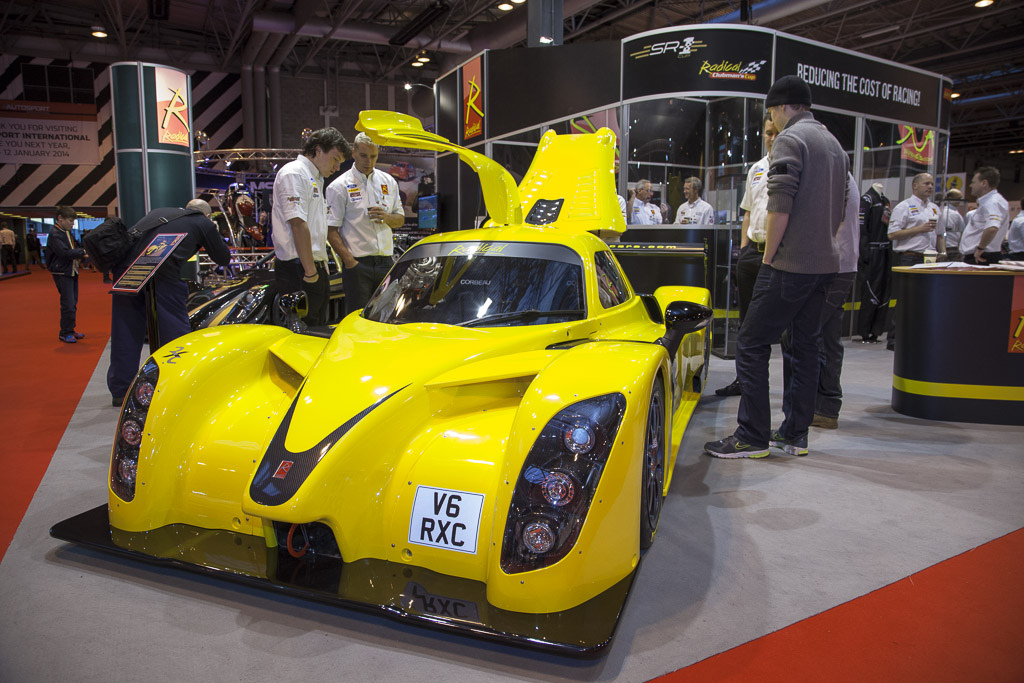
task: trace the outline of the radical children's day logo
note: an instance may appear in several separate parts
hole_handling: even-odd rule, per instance
[[[734,62],[727,59],[714,63],[704,59],[698,69],[698,75],[716,79],[730,79],[750,81],[756,80],[758,73],[768,60],[756,60],[748,62],[738,61]],[[689,57],[695,54],[702,48],[708,47],[706,43],[691,36],[680,40],[663,41],[646,45],[640,50],[631,53],[630,57],[636,60],[663,55],[670,55],[680,59]]]
[[[191,136],[189,124],[189,93],[186,73],[161,67],[155,67],[156,96],[156,108],[158,131],[158,143],[178,145],[191,148]]]

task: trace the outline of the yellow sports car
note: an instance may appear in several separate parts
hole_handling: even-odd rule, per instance
[[[614,134],[545,135],[522,185],[491,160],[424,131],[416,119],[388,112],[362,112],[359,127],[381,143],[454,152],[479,172],[490,218],[485,228],[433,235],[403,254],[363,311],[346,316],[328,339],[263,325],[230,325],[196,331],[158,350],[140,370],[122,409],[112,450],[108,504],[59,523],[52,535],[122,554],[443,628],[573,654],[595,654],[609,642],[644,549],[652,543],[683,430],[699,397],[706,372],[709,294],[704,288],[666,285],[647,295],[635,294],[606,243],[597,237],[625,230],[613,185]]]

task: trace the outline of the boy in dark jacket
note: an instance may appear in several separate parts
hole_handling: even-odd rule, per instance
[[[47,252],[46,261],[60,296],[60,323],[59,340],[66,343],[75,343],[86,335],[75,331],[78,294],[78,276],[79,260],[85,257],[85,251],[76,242],[71,232],[77,215],[74,209],[68,206],[58,206],[56,210],[55,227],[50,231],[46,248]]]

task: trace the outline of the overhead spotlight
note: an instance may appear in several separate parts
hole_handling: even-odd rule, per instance
[[[91,28],[91,36],[98,38],[106,38],[108,35],[104,27],[97,25],[93,25]]]
[[[554,38],[547,36],[540,36],[538,40],[542,44],[550,44],[554,42]]]
[[[424,63],[423,62],[415,61],[416,62],[412,62],[411,66],[416,67],[423,67],[424,65]]]
[[[513,5],[507,2],[503,2],[497,6],[498,9],[504,11],[510,11],[513,9]]]
[[[959,98],[961,95],[960,93],[954,92],[952,94],[951,92],[950,98],[953,99]]]
[[[510,0],[515,4],[521,4],[525,2],[527,0]]]
[[[431,61],[429,57],[425,54],[421,54],[417,59],[422,62],[426,63]]]
[[[413,87],[411,83],[406,82],[403,87],[407,91],[412,90],[412,86]]]
[[[980,8],[984,8],[990,6],[994,3],[994,0],[978,0],[974,5],[975,7]]]

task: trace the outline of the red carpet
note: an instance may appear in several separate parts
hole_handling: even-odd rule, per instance
[[[3,403],[0,412],[0,464],[5,480],[5,494],[0,499],[0,553],[2,559],[64,433],[109,338],[110,320],[109,284],[103,283],[101,274],[87,271],[80,274],[77,330],[87,336],[74,345],[59,342],[59,297],[51,275],[35,266],[31,275],[0,280],[0,346],[3,350],[4,368],[0,375],[0,393]]]
[[[978,681],[990,682],[1024,682],[1024,528],[945,561],[888,586],[783,629],[654,680],[664,683],[716,682],[887,681],[932,683]]]

